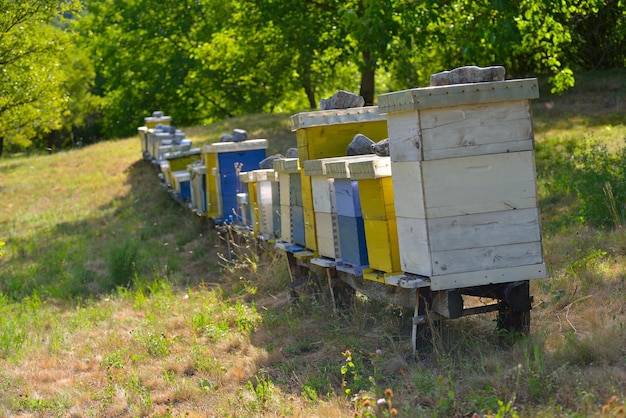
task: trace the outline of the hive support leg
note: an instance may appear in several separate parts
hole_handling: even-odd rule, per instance
[[[521,334],[528,335],[530,331],[530,313],[532,302],[532,298],[530,295],[530,281],[521,281],[508,284],[504,291],[503,298],[503,306],[499,310],[497,324],[499,330],[503,330],[512,334]]]
[[[328,284],[331,300],[333,311],[337,311],[337,308],[334,289],[333,286],[333,280],[336,275],[336,270],[333,268],[326,268],[326,269]]]

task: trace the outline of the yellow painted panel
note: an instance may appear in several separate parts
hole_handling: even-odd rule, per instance
[[[387,126],[387,120],[378,120],[362,122],[308,127],[296,130],[296,135],[300,161],[323,158],[342,156],[346,154],[347,147],[357,133],[363,134],[375,142],[379,141],[388,137]]]
[[[393,189],[391,176],[377,179],[368,179],[358,180],[359,194],[363,218],[371,220],[387,220],[395,218],[395,209],[393,197]]]
[[[364,226],[367,243],[368,256],[370,267],[373,269],[385,272],[395,272],[401,270],[396,221],[393,219],[388,221],[378,220],[364,220]]]
[[[197,161],[201,159],[201,155],[191,155],[189,156],[177,158],[168,159],[170,170],[170,176],[173,185],[174,179],[172,173],[175,171],[179,171],[186,170],[187,166],[193,162]]]
[[[216,177],[217,163],[217,154],[213,153],[205,153],[206,179],[206,192],[207,212],[207,216],[211,217],[220,215],[219,200],[218,192],[219,193],[218,183],[219,179]]]
[[[250,209],[251,222],[252,228],[255,233],[260,233],[260,225],[259,210],[257,196],[257,182],[250,182],[247,184],[248,202]]]
[[[302,184],[302,205],[305,210],[309,210],[314,211],[313,199],[313,195],[311,177],[304,174],[304,170],[302,170],[300,175]]]
[[[317,238],[316,231],[315,214],[313,210],[305,208],[303,212],[305,233],[305,240],[306,248],[313,251],[317,251]]]

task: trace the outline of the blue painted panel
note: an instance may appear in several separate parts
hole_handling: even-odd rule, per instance
[[[362,217],[362,214],[358,190],[358,183],[356,180],[344,179],[335,179],[334,183],[337,208],[337,214],[343,216],[358,217]]]
[[[220,185],[222,197],[222,205],[221,212],[225,222],[229,223],[241,220],[240,214],[238,210],[236,193],[242,192],[242,186],[239,181],[237,167],[240,167],[240,172],[251,171],[259,168],[259,162],[266,158],[266,149],[260,149],[258,150],[247,150],[243,151],[219,153],[217,156],[220,176]],[[251,219],[248,212],[248,220]]]
[[[302,188],[301,177],[299,173],[295,174],[291,174],[289,183],[290,191],[289,189],[290,195],[290,204],[293,206],[298,206],[303,207],[302,198]]]
[[[191,199],[191,187],[190,181],[182,181],[181,183],[180,181],[181,194],[180,196],[183,201],[190,201]]]
[[[303,216],[304,211],[302,207],[296,206],[291,206],[292,233],[292,241],[296,244],[306,247],[305,238],[304,215]]]
[[[364,223],[362,217],[352,217],[339,215],[337,218],[338,222],[339,237],[341,253],[341,260],[356,266],[368,264],[367,248],[364,227]]]

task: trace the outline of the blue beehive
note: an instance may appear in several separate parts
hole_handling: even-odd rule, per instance
[[[266,158],[267,139],[254,139],[240,142],[219,142],[205,146],[204,153],[216,155],[215,167],[212,167],[209,181],[216,181],[216,187],[219,213],[214,218],[217,223],[231,223],[239,220],[239,207],[237,199],[238,194],[246,191],[239,179],[239,173],[259,169],[259,162]]]

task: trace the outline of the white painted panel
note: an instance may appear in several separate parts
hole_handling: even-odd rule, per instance
[[[395,212],[397,217],[412,218],[425,218],[425,206],[422,181],[421,164],[419,161],[411,161],[407,162],[392,162],[392,181],[394,193]]]
[[[320,213],[316,212],[315,215],[318,252],[320,255],[331,258],[335,258],[335,243],[336,233],[333,227],[333,221],[331,213]]]
[[[546,268],[545,264],[539,264],[535,265],[531,265],[479,271],[466,273],[462,273],[440,276],[431,277],[431,290],[440,290],[483,285],[490,284],[504,283],[525,280],[542,279],[546,277]]]
[[[279,174],[279,184],[280,204],[288,207],[290,204],[290,174],[281,172]]]
[[[432,270],[430,252],[427,238],[426,225],[425,220],[397,217],[396,222],[397,222],[398,236],[401,265],[402,271],[425,276],[432,276]]]
[[[533,131],[530,110],[528,101],[515,101],[480,105],[472,105],[423,110],[419,112],[424,160],[451,158],[463,156],[502,153],[533,149]]]
[[[541,241],[539,213],[535,207],[528,209],[514,210],[432,219],[428,220],[428,230],[431,252],[442,251],[480,247],[493,246]]]
[[[466,272],[486,270],[509,267],[539,264],[543,262],[542,249],[541,242],[537,242],[506,245],[437,252],[432,252],[433,270],[433,276]]]
[[[475,156],[421,162],[427,218],[433,218],[516,209],[523,209],[537,206],[533,152],[529,151],[512,153]],[[403,200],[402,194],[398,197]]]
[[[331,194],[331,182],[334,180],[320,175],[310,176],[311,180],[312,188],[313,208],[315,212],[332,213]]]
[[[393,113],[388,115],[388,125],[390,156],[392,161],[418,161],[422,159],[420,149],[420,132],[419,121],[415,110],[410,112]]]
[[[291,228],[291,222],[290,205],[283,205],[281,201],[280,209],[281,213],[281,235],[280,237],[283,241],[290,242],[292,241]]]

